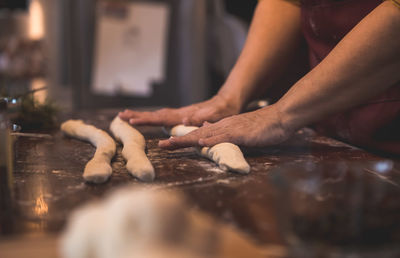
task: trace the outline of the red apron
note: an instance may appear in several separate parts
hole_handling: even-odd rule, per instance
[[[332,116],[321,122],[315,125],[316,130],[331,137],[338,138],[349,143],[369,149],[400,155],[400,83],[390,88],[382,94],[365,103],[345,112]],[[302,18],[302,29],[309,48],[309,61],[312,68],[324,59],[336,45],[353,27],[382,2],[382,0],[301,0]]]

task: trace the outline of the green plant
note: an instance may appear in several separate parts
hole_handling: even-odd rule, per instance
[[[22,127],[22,131],[53,130],[57,125],[57,121],[56,116],[59,110],[57,106],[51,101],[47,99],[44,103],[40,103],[34,98],[32,94],[21,97],[21,105],[14,119],[13,118],[13,123],[20,125]]]

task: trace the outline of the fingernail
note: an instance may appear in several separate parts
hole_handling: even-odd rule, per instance
[[[170,145],[173,145],[176,141],[176,137],[171,136],[167,141],[168,141]]]

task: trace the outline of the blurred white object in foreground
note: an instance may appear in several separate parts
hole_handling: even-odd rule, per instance
[[[61,252],[64,258],[121,258],[144,257],[159,258],[172,257],[176,258],[203,257],[263,257],[262,251],[241,233],[229,226],[215,221],[201,212],[193,210],[186,205],[184,199],[180,193],[172,190],[155,190],[131,188],[127,188],[115,192],[102,202],[89,204],[79,209],[73,213],[61,240]]]

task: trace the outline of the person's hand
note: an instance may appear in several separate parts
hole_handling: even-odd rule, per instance
[[[160,141],[158,146],[168,149],[173,149],[194,146],[205,146],[210,147],[223,142],[229,142],[238,145],[250,147],[260,147],[278,144],[285,141],[293,134],[294,130],[283,123],[282,115],[276,107],[274,105],[252,112],[231,116],[213,124],[205,123],[201,128],[181,137],[173,137],[169,139]]]
[[[217,95],[209,100],[178,109],[166,108],[151,112],[142,112],[130,110],[126,110],[119,113],[119,117],[133,125],[153,125],[172,126],[180,124],[200,126],[204,121],[215,122],[226,117],[240,113],[240,106],[227,100],[221,96]]]

